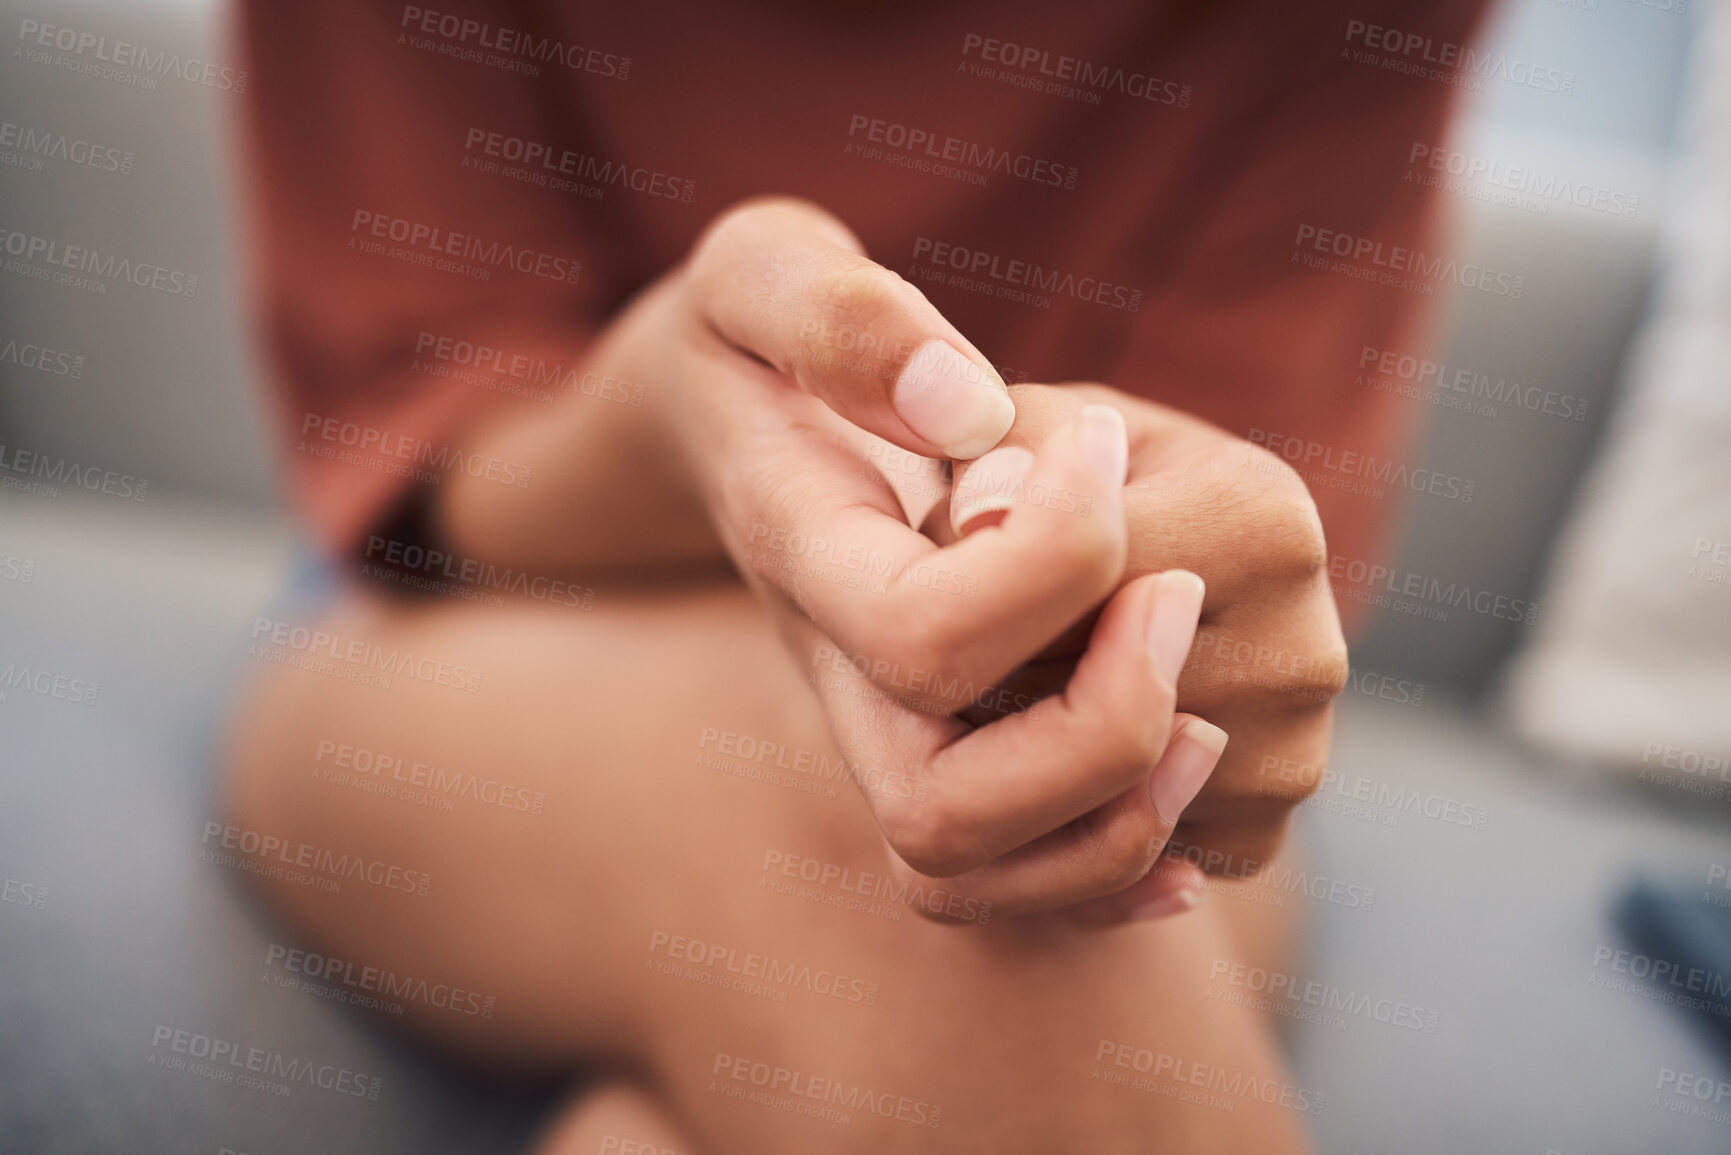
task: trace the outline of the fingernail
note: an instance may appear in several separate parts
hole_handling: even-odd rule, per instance
[[[946,456],[964,461],[977,458],[997,444],[1015,422],[1015,407],[996,371],[969,359],[944,340],[932,338],[915,349],[895,382],[892,401],[896,412],[915,433],[940,447]]]
[[[1226,732],[1206,721],[1192,720],[1175,736],[1153,770],[1149,782],[1150,797],[1155,809],[1166,822],[1174,824],[1205,783],[1219,761],[1228,739]]]
[[[1193,640],[1205,591],[1203,580],[1190,571],[1172,570],[1161,575],[1153,594],[1153,605],[1148,622],[1147,641],[1158,671],[1167,682],[1175,685]]]
[[[1127,429],[1122,413],[1109,405],[1089,404],[1081,410],[1082,429],[1081,434],[1083,451],[1086,459],[1099,475],[1111,485],[1123,486],[1127,475],[1128,456]]]
[[[1143,921],[1163,918],[1187,912],[1203,904],[1206,898],[1205,894],[1190,888],[1165,895],[1130,909],[1127,918],[1133,921]]]
[[[1022,484],[1035,463],[1035,454],[1021,447],[1007,446],[990,451],[969,464],[952,497],[952,524],[958,533],[967,534],[971,523],[987,514],[1010,509],[1021,498]]]

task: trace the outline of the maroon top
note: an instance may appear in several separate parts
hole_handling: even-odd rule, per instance
[[[1413,146],[1441,143],[1456,87],[1445,68],[1412,66],[1472,37],[1485,0],[1383,0],[1377,20],[1396,34],[1365,29],[1363,0],[1200,0],[1055,6],[1047,0],[819,3],[731,0],[699,4],[433,0],[437,9],[350,0],[244,0],[240,32],[249,58],[249,164],[265,333],[277,367],[294,494],[327,546],[348,549],[414,481],[435,474],[455,428],[490,406],[546,404],[562,388],[618,395],[580,370],[585,343],[632,292],[681,259],[706,221],[738,199],[768,191],[809,197],[850,224],[877,260],[909,277],[1013,380],[1096,380],[1191,410],[1241,436],[1296,438],[1328,462],[1405,461],[1410,402],[1362,383],[1364,351],[1421,352],[1428,304],[1449,279],[1424,252],[1439,250]],[[1401,486],[1314,485],[1333,553],[1373,558]]]

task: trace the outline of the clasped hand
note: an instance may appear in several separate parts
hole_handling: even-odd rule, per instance
[[[1241,877],[1275,852],[1292,808],[1321,780],[1332,699],[1346,678],[1345,648],[1327,583],[1321,523],[1302,481],[1279,459],[1184,413],[1095,384],[1005,387],[986,359],[912,284],[869,260],[845,226],[805,202],[765,199],[738,206],[713,222],[685,261],[631,307],[608,342],[669,397],[674,443],[729,556],[779,622],[901,870],[1007,914],[1058,911],[1095,924],[1179,911],[1202,877],[1193,863],[1161,852],[1180,843],[1208,866]]]

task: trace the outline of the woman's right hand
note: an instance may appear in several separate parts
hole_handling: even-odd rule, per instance
[[[1174,739],[1175,684],[1196,627],[1202,583],[1189,573],[1155,574],[1124,585],[1126,426],[1117,409],[1093,405],[1044,441],[1024,487],[1044,500],[1025,503],[1001,525],[941,548],[928,538],[878,466],[901,451],[937,462],[977,458],[999,442],[1016,417],[1008,392],[985,358],[909,283],[865,257],[856,238],[834,218],[801,201],[751,201],[717,218],[684,263],[638,301],[595,353],[652,382],[687,473],[737,569],[777,615],[784,637],[821,697],[840,748],[867,778],[862,789],[892,850],[912,873],[947,879],[946,891],[1006,913],[1051,910],[1117,892],[1147,876],[1178,819],[1171,779],[1190,792],[1200,785],[1197,742]],[[1108,603],[1065,693],[976,730],[954,717],[1102,602]],[[1138,902],[1156,904],[1191,882],[1181,872],[1160,887],[1139,886]],[[914,790],[873,789],[873,782],[913,783]]]

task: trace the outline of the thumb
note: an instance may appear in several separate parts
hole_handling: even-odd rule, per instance
[[[808,203],[787,199],[749,201],[719,217],[694,249],[688,276],[693,305],[710,330],[738,350],[773,367],[854,424],[920,456],[969,460],[989,451],[1010,430],[1016,411],[1003,381],[987,359],[910,283],[864,256],[857,239],[835,218]]]

